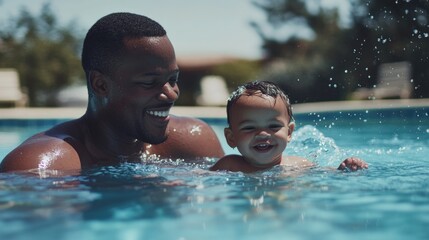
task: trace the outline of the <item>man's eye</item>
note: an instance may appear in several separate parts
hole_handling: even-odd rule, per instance
[[[171,86],[175,86],[179,80],[177,76],[171,78],[170,77],[169,82]]]
[[[137,81],[136,84],[143,87],[148,88],[150,88],[154,86],[155,84],[156,86],[156,81],[154,80],[146,80],[144,81]]]

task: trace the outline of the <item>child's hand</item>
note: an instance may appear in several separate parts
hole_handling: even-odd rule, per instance
[[[346,159],[339,165],[338,170],[344,170],[355,171],[368,168],[368,164],[364,161],[358,158],[354,157],[351,157]]]

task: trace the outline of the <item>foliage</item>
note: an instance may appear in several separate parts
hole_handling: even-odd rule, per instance
[[[429,97],[429,84],[427,80],[429,76],[429,68],[427,68],[429,61],[429,46],[427,43],[429,39],[429,2],[426,0],[397,0],[393,2],[378,0],[362,0],[353,2],[353,28],[351,32],[349,40],[356,51],[356,55],[360,60],[361,66],[357,68],[357,75],[362,72],[366,65],[374,68],[378,67],[380,63],[399,61],[407,61],[411,63],[413,73],[414,97],[420,98],[425,97]],[[359,84],[366,86],[375,84],[375,78],[370,79],[362,77],[361,79],[367,79],[367,81],[360,81]]]
[[[218,65],[216,65],[212,71],[212,74],[222,76],[225,80],[227,84],[228,88],[234,88],[246,82],[254,80],[258,78],[258,74],[260,71],[260,65],[259,61],[249,60],[236,60],[231,62],[225,63]]]
[[[345,99],[349,93],[357,88],[373,86],[376,82],[377,69],[381,63],[400,61],[410,61],[413,67],[413,80],[415,88],[414,97],[429,97],[429,84],[425,79],[429,76],[428,61],[428,41],[429,2],[422,0],[411,1],[407,0],[386,1],[378,0],[351,0],[351,15],[350,24],[344,28],[340,20],[338,9],[324,7],[317,1],[291,0],[255,0],[254,4],[266,13],[268,26],[274,31],[269,32],[263,23],[251,23],[264,42],[263,47],[270,62],[264,71],[265,79],[277,82],[298,102]],[[286,29],[296,29],[295,34],[288,36],[281,36],[280,32]],[[308,35],[304,36],[298,34],[307,28]]]
[[[30,102],[30,106],[54,105],[53,96],[56,91],[77,81],[82,81],[83,77],[83,73],[80,66],[80,59],[79,55],[81,47],[81,40],[72,25],[65,27],[60,27],[56,18],[49,5],[43,5],[39,16],[35,16],[30,13],[26,9],[22,9],[17,17],[12,19],[6,28],[0,30],[0,67],[16,68],[20,75],[21,84],[27,90]]]

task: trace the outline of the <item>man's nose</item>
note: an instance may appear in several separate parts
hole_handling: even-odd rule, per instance
[[[172,83],[168,82],[162,86],[162,88],[161,92],[159,96],[159,100],[170,102],[174,102],[178,99],[180,91],[178,86],[177,83],[170,84]]]

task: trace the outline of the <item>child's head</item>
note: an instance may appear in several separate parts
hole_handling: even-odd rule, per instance
[[[227,103],[227,116],[229,127],[225,128],[225,136],[229,146],[238,148],[243,157],[252,164],[258,166],[270,166],[280,163],[283,152],[291,138],[292,133],[294,129],[294,124],[291,106],[288,98],[282,90],[278,86],[273,83],[265,81],[253,81],[237,88],[232,94]]]

